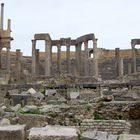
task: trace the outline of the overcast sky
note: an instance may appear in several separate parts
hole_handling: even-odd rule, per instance
[[[130,44],[131,38],[140,38],[140,0],[0,0],[5,3],[5,28],[7,25],[7,20],[9,17],[12,21],[12,35],[14,39],[12,43],[12,50],[19,49],[24,52],[24,55],[31,55],[31,40],[35,33],[49,33],[52,39],[57,39],[61,38],[70,37],[74,39],[85,34],[90,33],[94,33],[98,41],[98,47],[102,48],[111,49],[118,47],[122,49],[131,48]],[[42,43],[37,46],[42,48]]]

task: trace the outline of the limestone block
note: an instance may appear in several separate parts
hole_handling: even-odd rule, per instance
[[[128,134],[122,134],[119,136],[119,140],[140,140],[140,135],[136,135]]]
[[[111,135],[113,134],[108,134],[107,132],[95,131],[84,131],[86,132],[82,133],[81,140],[117,140],[117,136]]]
[[[0,140],[25,140],[25,125],[9,125],[5,126],[1,126],[0,129]]]
[[[75,128],[70,127],[58,126],[52,126],[48,125],[48,126],[40,128],[32,128],[30,131],[29,136],[29,140],[76,140],[78,139],[78,135]]]
[[[35,94],[37,92],[32,88],[31,88],[27,91],[31,94]]]

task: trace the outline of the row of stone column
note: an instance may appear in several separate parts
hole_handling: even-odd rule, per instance
[[[116,70],[118,78],[119,77],[123,77],[124,75],[124,63],[123,58],[121,58],[120,54],[120,50],[121,49],[117,48],[116,47],[115,52],[116,66]],[[130,61],[128,64],[128,73],[129,75],[132,74],[132,70],[131,72],[132,66]],[[134,64],[134,66],[135,66],[135,65]],[[135,68],[134,67],[134,69],[135,69]],[[134,70],[134,72],[135,72],[135,71]]]
[[[36,40],[32,40],[32,75],[35,76],[38,74],[39,74],[39,49],[36,49]],[[45,40],[45,74],[46,76],[50,76],[51,74],[51,44]]]
[[[51,75],[51,71],[52,55],[52,48],[51,43],[50,43],[45,40],[45,74],[46,76],[50,76]],[[40,50],[36,49],[36,41],[38,40],[32,40],[32,75],[35,76],[39,74],[39,51]],[[76,75],[79,76],[81,75],[81,70],[82,70],[81,66],[82,50],[81,52],[82,43],[78,43],[75,47],[76,47],[76,54],[75,52],[76,58]],[[98,77],[98,68],[97,51],[97,41],[96,39],[93,43],[94,48],[93,46],[94,59],[93,57],[94,65],[93,64],[94,71],[94,76],[97,77]],[[87,76],[89,75],[88,66],[88,41],[85,41],[84,44],[85,49],[84,56],[84,75]],[[59,75],[61,72],[61,46],[59,43],[57,46],[57,68]],[[70,72],[70,45],[66,45],[66,68],[68,75]]]

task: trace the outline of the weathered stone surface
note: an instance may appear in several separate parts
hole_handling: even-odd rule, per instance
[[[128,134],[123,134],[119,136],[119,140],[140,140],[140,135],[136,135]]]
[[[0,140],[25,140],[25,125],[10,125],[6,126],[1,126],[0,129]]]
[[[110,134],[110,136],[107,132],[95,131],[87,131],[83,133],[82,132],[81,140],[117,140],[117,137],[119,136],[115,136]]]
[[[6,118],[3,118],[0,122],[0,126],[5,126],[10,125],[10,120]]]
[[[69,93],[70,95],[70,99],[75,99],[79,98],[80,93],[78,92],[71,92]]]
[[[46,125],[48,121],[48,120],[47,116],[43,115],[31,114],[19,114],[18,117],[18,123],[21,124],[26,124],[27,129],[29,129],[33,127],[41,127],[46,126]]]
[[[29,139],[30,140],[76,140],[78,139],[78,135],[76,130],[75,128],[60,126],[47,126],[43,128],[33,128],[30,130]]]
[[[22,112],[27,113],[34,113],[38,112],[38,107],[34,105],[29,105],[31,106],[27,105],[23,108],[22,107]]]

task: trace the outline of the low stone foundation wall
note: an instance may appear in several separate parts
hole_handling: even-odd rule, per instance
[[[83,120],[83,122],[81,124],[80,129],[83,131],[95,131],[93,130],[101,131],[105,131],[116,135],[117,134],[123,134],[121,133],[128,134],[129,132],[131,127],[130,123],[125,121],[126,120],[99,120],[85,119],[87,120]]]

